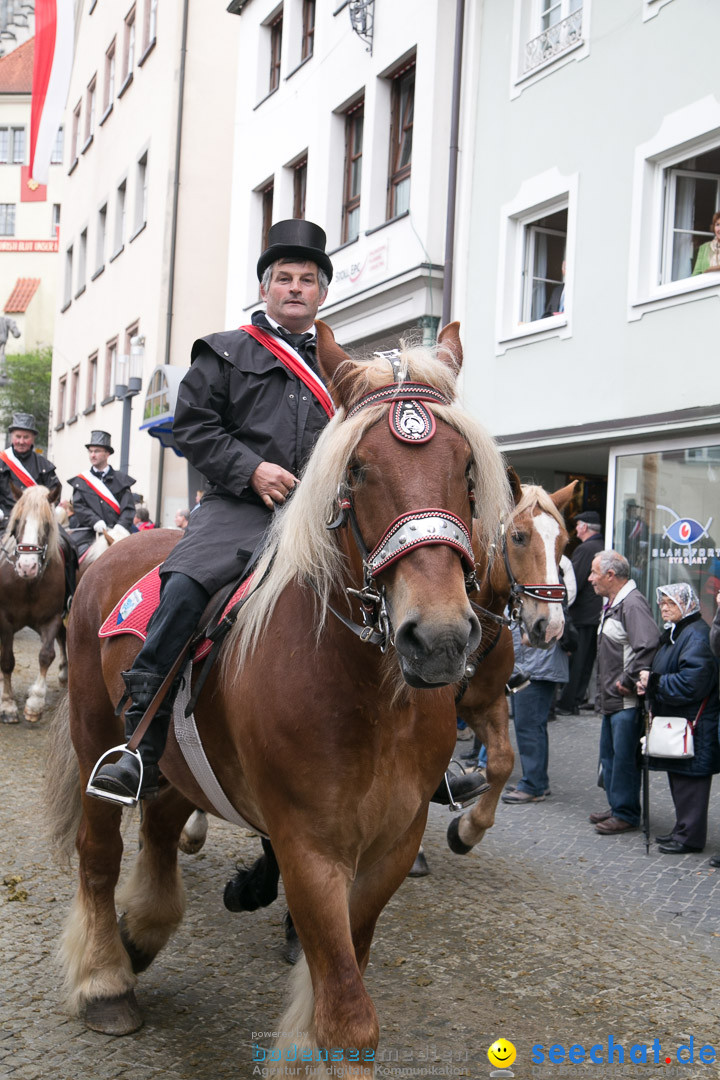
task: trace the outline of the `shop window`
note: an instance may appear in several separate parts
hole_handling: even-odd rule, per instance
[[[391,219],[409,210],[414,112],[415,62],[392,78],[391,108],[391,120],[388,189],[387,219]]]
[[[720,466],[720,445],[666,445],[666,449],[649,449],[645,452],[617,452],[615,459],[615,488],[612,545],[628,559],[633,579],[656,611],[655,590],[658,585],[681,581],[689,582],[699,597],[704,617],[711,622],[716,610],[716,596],[720,588],[720,516],[718,512],[716,475]]]
[[[347,112],[345,122],[345,150],[344,191],[342,213],[342,242],[346,243],[357,239],[359,231],[364,119],[364,98]]]
[[[717,239],[713,227],[713,217],[720,209],[720,145],[705,152],[686,159],[663,171],[664,208],[663,219],[662,257],[660,277],[661,283],[684,279],[709,269],[720,270],[720,256],[717,245],[713,245],[713,250],[706,249],[703,258],[697,260],[701,247]]]

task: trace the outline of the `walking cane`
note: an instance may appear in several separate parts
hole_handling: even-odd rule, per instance
[[[642,804],[643,822],[643,829],[645,837],[646,850],[646,854],[649,854],[650,844],[650,810],[649,781],[650,777],[648,748],[649,742],[649,714],[643,699],[642,708],[642,714],[645,739],[643,757],[643,800]]]

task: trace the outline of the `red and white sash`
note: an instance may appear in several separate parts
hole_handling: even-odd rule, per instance
[[[36,486],[37,482],[23,466],[14,453],[12,447],[8,447],[7,449],[0,451],[0,458],[9,468],[16,477],[27,488]]]
[[[293,349],[289,344],[280,340],[259,327],[251,324],[239,328],[251,336],[272,353],[296,376],[303,382],[323,408],[329,418],[333,417],[335,413],[335,408],[331,398],[325,386],[298,352]]]
[[[115,497],[100,478],[94,475],[89,469],[79,474],[79,475],[95,493],[119,515],[121,511],[120,505]]]

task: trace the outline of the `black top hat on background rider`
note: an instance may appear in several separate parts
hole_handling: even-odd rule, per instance
[[[276,222],[269,230],[267,247],[258,258],[257,274],[266,312],[254,312],[250,325],[209,335],[196,341],[191,349],[191,365],[178,390],[173,429],[176,445],[207,480],[206,494],[190,518],[186,532],[160,568],[162,584],[160,603],[148,626],[147,637],[129,672],[122,673],[132,704],[125,713],[126,735],[129,739],[199,621],[211,595],[241,577],[270,522],[275,507],[285,503],[329,418],[326,392],[316,360],[316,314],[326,298],[333,272],[322,227],[301,218]],[[137,747],[143,763],[142,789],[138,758],[126,750],[118,762],[101,765],[88,788],[90,794],[116,801],[132,802],[155,792],[175,693],[172,687]],[[143,539],[151,544],[152,532]]]
[[[132,477],[116,470],[109,464],[109,457],[114,453],[109,432],[94,429],[86,446],[89,453],[89,467],[68,481],[73,490],[72,540],[79,554],[83,554],[99,534],[119,524],[130,532],[135,511],[135,506],[131,488],[135,482]]]

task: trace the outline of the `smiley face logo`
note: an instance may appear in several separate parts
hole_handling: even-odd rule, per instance
[[[488,1059],[492,1065],[498,1068],[508,1068],[512,1065],[516,1058],[516,1048],[511,1042],[503,1038],[499,1038],[489,1048],[487,1052]]]

